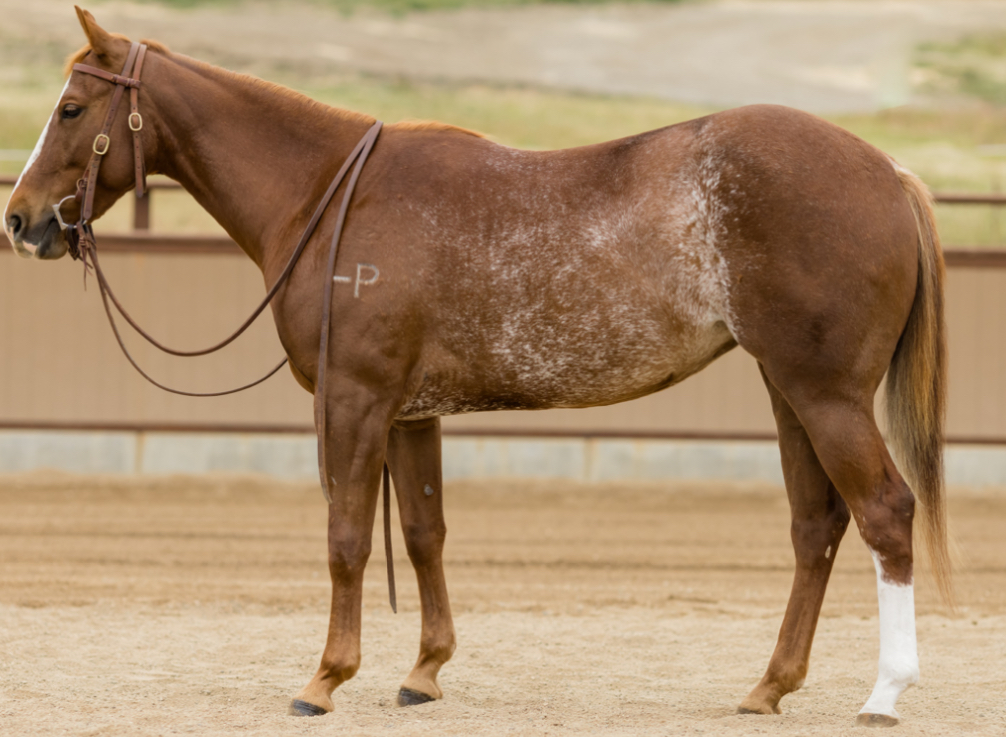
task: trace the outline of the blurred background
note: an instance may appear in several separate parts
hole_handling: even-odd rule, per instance
[[[1002,222],[1006,171],[1006,3],[990,0],[715,0],[632,2],[501,0],[314,0],[263,2],[228,0],[93,1],[86,6],[107,30],[161,41],[173,50],[296,88],[323,102],[372,114],[384,120],[436,119],[479,130],[505,145],[539,149],[576,146],[624,136],[743,104],[770,101],[820,114],[872,143],[921,176],[939,197],[938,217],[950,269],[948,291],[952,362],[949,469],[953,484],[1006,484],[1006,223]],[[261,387],[235,397],[196,399],[167,395],[141,381],[118,353],[95,290],[83,291],[80,264],[24,262],[4,247],[0,262],[0,472],[52,467],[75,471],[149,472],[262,471],[292,478],[315,474],[310,398],[285,371]],[[756,367],[751,358],[736,350],[687,383],[648,398],[607,408],[464,416],[446,420],[446,477],[556,476],[590,480],[700,478],[781,481],[774,423]],[[106,270],[130,310],[150,330],[178,348],[193,348],[217,341],[243,319],[264,292],[260,273],[186,194],[160,179],[146,207],[136,210],[130,196],[98,223]],[[4,204],[63,87],[62,63],[84,40],[68,0],[0,0],[0,205]],[[244,339],[216,356],[192,360],[170,359],[132,341],[139,358],[156,378],[181,388],[207,392],[252,379],[274,364],[281,352],[268,316]]]

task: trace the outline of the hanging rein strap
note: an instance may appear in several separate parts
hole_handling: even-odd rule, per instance
[[[73,70],[101,78],[116,86],[103,126],[92,145],[92,156],[82,178],[78,182],[75,198],[81,205],[80,218],[76,225],[65,228],[71,256],[84,262],[86,274],[89,263],[93,265],[104,307],[117,342],[129,362],[147,381],[161,389],[179,395],[205,397],[233,394],[260,384],[280,370],[288,362],[286,357],[262,378],[237,388],[218,392],[200,393],[177,390],[157,382],[142,369],[127,349],[116,324],[111,306],[147,341],[165,353],[177,356],[200,356],[218,351],[239,337],[266,308],[289,277],[328,206],[352,165],[356,163],[343,196],[329,253],[324,291],[322,327],[315,395],[315,418],[319,439],[319,468],[323,491],[329,504],[332,500],[325,463],[325,438],[327,434],[325,393],[331,313],[333,277],[342,233],[349,205],[362,169],[384,124],[377,120],[352,151],[323,196],[284,269],[263,300],[246,321],[230,336],[209,348],[193,351],[179,351],[163,345],[140,327],[116,298],[100,266],[95,237],[90,225],[100,166],[111,145],[110,133],[125,90],[130,89],[130,112],[126,121],[133,135],[136,198],[142,198],[146,190],[146,174],[140,133],[143,128],[143,120],[138,107],[140,76],[147,49],[146,45],[133,42],[121,73],[117,75],[89,65],[75,63]],[[384,526],[389,583],[389,598],[393,610],[397,611],[390,533],[390,480],[386,463],[383,470]]]
[[[182,351],[165,346],[139,326],[121,304],[111,289],[98,260],[96,244],[89,227],[81,238],[83,247],[82,255],[93,264],[110,323],[118,339],[119,333],[108,301],[144,339],[165,353],[183,357],[201,356],[218,351],[232,342],[248,329],[269,304],[289,277],[315,231],[320,220],[353,163],[356,162],[358,170],[372,148],[382,126],[378,120],[357,145],[342,166],[319,203],[283,271],[258,306],[239,328],[226,338],[216,344],[200,350]],[[329,261],[333,260],[337,252],[346,211],[358,178],[354,176],[350,181],[344,194],[336,231],[332,242]],[[119,343],[129,360],[148,381],[167,391],[188,396],[214,396],[238,392],[255,385],[251,384],[239,388],[217,393],[199,393],[185,392],[166,387],[153,380],[137,366],[120,339]],[[324,304],[323,322],[330,322],[331,296],[331,278],[326,283],[327,300]],[[280,369],[288,360],[284,360],[268,374],[256,383],[260,383]],[[323,336],[323,346],[327,346],[327,336]]]

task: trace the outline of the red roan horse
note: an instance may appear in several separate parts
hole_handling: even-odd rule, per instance
[[[390,465],[421,597],[422,629],[418,661],[401,688],[400,704],[441,698],[437,674],[456,647],[442,564],[445,529],[441,500],[440,415],[491,410],[597,406],[639,397],[680,382],[738,344],[758,360],[777,420],[797,563],[792,594],[766,675],[740,705],[741,712],[778,713],[780,698],[801,687],[829,574],[851,514],[874,558],[878,580],[880,636],[879,678],[857,722],[894,725],[898,696],[919,677],[914,618],[912,526],[917,493],[937,583],[950,600],[942,475],[942,444],[946,375],[942,258],[927,190],[917,178],[864,141],[814,116],[772,105],[733,110],[616,141],[564,151],[518,151],[444,124],[387,125],[359,181],[341,245],[340,264],[365,265],[367,288],[335,283],[327,389],[326,474],[330,480],[329,556],[333,593],[328,639],[317,675],[293,699],[292,713],[319,714],[334,709],[330,696],[360,665],[361,592],[384,462]],[[178,181],[215,217],[273,284],[327,184],[374,119],[314,102],[291,91],[184,57],[150,42],[139,97],[143,123],[138,140],[148,168]],[[72,73],[4,214],[4,226],[19,255],[59,259],[69,248],[51,207],[75,191],[116,86],[92,74]],[[316,387],[326,252],[336,218],[329,208],[293,274],[271,306],[295,379],[310,392]],[[115,119],[93,209],[98,217],[134,185],[133,148],[124,105]],[[119,73],[131,44],[77,10],[89,44],[72,60]],[[909,484],[892,461],[874,419],[873,398],[886,371],[890,436]]]

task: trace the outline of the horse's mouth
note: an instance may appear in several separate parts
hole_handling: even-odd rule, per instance
[[[38,247],[33,244],[25,242],[20,242],[12,240],[11,243],[13,249],[18,256],[28,259],[35,257]]]
[[[12,241],[15,252],[25,258],[36,258],[42,260],[52,260],[59,259],[67,253],[68,245],[63,233],[55,219],[51,218],[36,243],[23,239],[19,241]]]

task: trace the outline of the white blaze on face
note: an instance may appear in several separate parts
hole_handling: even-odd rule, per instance
[[[918,681],[919,668],[917,651],[913,584],[896,584],[885,580],[881,561],[877,553],[871,550],[877,574],[880,633],[880,646],[877,681],[872,694],[860,713],[885,715],[898,719],[895,703],[904,690]]]
[[[19,185],[38,158],[42,151],[53,119],[61,101],[70,83],[70,79],[68,78],[57,100],[55,107],[32,152],[14,187],[3,218],[3,227],[11,243],[15,243],[13,236],[7,229],[9,215],[10,202],[14,201]],[[29,252],[23,253],[18,247],[18,243],[14,246],[20,255],[32,256],[37,247],[32,244],[24,243]]]

